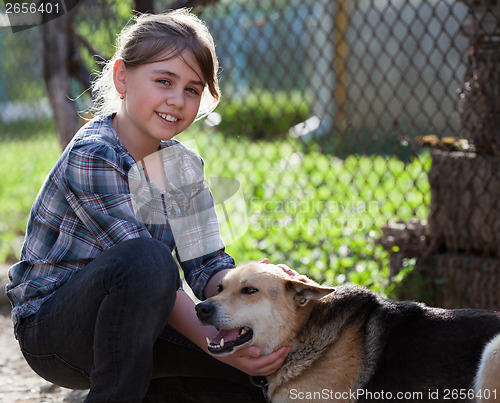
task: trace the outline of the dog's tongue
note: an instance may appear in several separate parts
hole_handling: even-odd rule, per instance
[[[237,329],[229,329],[231,330],[223,329],[219,331],[219,333],[210,341],[214,344],[220,344],[221,339],[224,339],[225,342],[229,341],[233,341],[237,339],[238,338],[240,329],[236,328]]]
[[[232,352],[235,347],[242,345],[250,341],[253,336],[253,332],[251,328],[247,327],[241,327],[243,328],[230,329],[226,329],[220,330],[216,336],[211,340],[207,338],[208,348],[207,346],[209,352],[214,355],[221,354],[228,354]]]

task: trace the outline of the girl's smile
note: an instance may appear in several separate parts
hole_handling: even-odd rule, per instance
[[[155,62],[134,67],[126,67],[123,60],[118,60],[115,65],[114,72],[114,79],[116,90],[123,95],[122,106],[113,119],[113,124],[118,135],[131,154],[137,160],[156,151],[161,140],[168,140],[188,128],[193,122],[198,114],[201,98],[205,85],[199,66],[195,59],[189,51],[183,51],[178,55],[166,60]]]
[[[169,114],[168,115],[158,112],[156,113],[162,118],[168,121],[169,122],[174,123],[178,121],[178,118],[173,116]]]

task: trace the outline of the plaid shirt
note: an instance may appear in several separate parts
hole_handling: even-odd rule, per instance
[[[10,283],[5,288],[13,306],[12,314],[15,324],[19,318],[34,314],[44,302],[76,272],[82,268],[103,251],[123,241],[139,237],[150,237],[162,241],[173,251],[178,246],[168,219],[158,222],[138,219],[137,202],[130,190],[129,171],[137,170],[137,163],[120,141],[114,130],[110,115],[95,118],[79,130],[47,177],[34,203],[28,223],[20,261],[9,270]],[[234,267],[234,260],[222,248],[180,263],[186,278],[197,297],[204,299],[205,287],[212,276],[222,270]],[[201,158],[174,139],[162,143],[162,150],[175,146],[182,148],[191,158],[180,159],[175,171],[183,177],[196,177],[194,181],[206,195]],[[188,240],[183,241],[184,245],[195,245],[207,228],[190,227]],[[161,199],[166,212],[177,207],[176,198],[164,193]],[[196,187],[191,186],[189,191],[194,192]]]

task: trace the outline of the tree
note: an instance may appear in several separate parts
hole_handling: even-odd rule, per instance
[[[80,71],[77,53],[73,27],[72,27],[74,10],[60,17],[51,20],[41,25],[43,53],[43,76],[59,136],[59,140],[62,148],[67,145],[80,126],[79,117],[74,104],[70,96],[70,76],[77,76],[87,84],[89,80],[89,74]]]

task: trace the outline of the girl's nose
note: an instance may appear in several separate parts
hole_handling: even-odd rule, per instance
[[[167,96],[166,101],[167,105],[173,106],[177,106],[178,107],[183,105],[184,101],[183,91],[177,90],[173,90],[172,92],[171,90]]]

